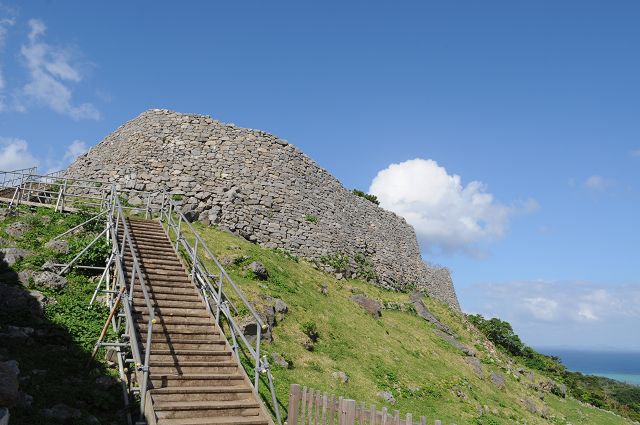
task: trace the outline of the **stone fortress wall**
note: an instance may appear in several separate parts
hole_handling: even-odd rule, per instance
[[[182,202],[183,208],[203,222],[225,228],[263,246],[284,249],[310,260],[349,258],[349,265],[343,273],[352,276],[364,267],[375,271],[374,283],[386,288],[401,290],[419,289],[459,310],[457,298],[448,270],[429,266],[422,260],[414,230],[403,218],[351,193],[340,182],[294,146],[277,137],[259,130],[246,129],[218,122],[209,116],[179,113],[158,109],[147,111],[122,126],[74,162],[66,171],[66,176],[91,178],[118,183],[121,187],[150,191],[166,189]]]

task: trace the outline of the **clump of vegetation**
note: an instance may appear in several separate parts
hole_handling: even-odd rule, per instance
[[[378,277],[376,273],[372,263],[366,257],[363,253],[359,252],[354,255],[354,260],[356,264],[356,270],[357,276],[367,281],[372,282],[377,281]]]
[[[329,266],[337,272],[345,272],[349,266],[349,257],[345,254],[341,252],[337,252],[324,255],[320,257],[320,262]]]
[[[311,321],[305,321],[301,326],[301,328],[304,334],[308,336],[311,340],[311,341],[315,342],[318,340],[319,336],[318,330],[316,325],[315,322]]]
[[[467,316],[470,321],[491,341],[500,349],[515,357],[520,358],[527,367],[548,374],[557,380],[566,384],[570,394],[580,401],[602,408],[619,412],[635,420],[640,420],[640,387],[626,384],[602,377],[586,375],[581,373],[568,371],[557,356],[548,356],[536,351],[522,342],[519,336],[515,334],[511,324],[498,318],[485,319],[481,314]]]
[[[310,223],[314,224],[318,223],[318,219],[317,217],[313,215],[308,214],[306,215],[305,216],[305,220]]]
[[[357,189],[353,189],[352,192],[355,195],[364,198],[377,205],[379,205],[379,201],[377,197],[378,196],[373,195]]]

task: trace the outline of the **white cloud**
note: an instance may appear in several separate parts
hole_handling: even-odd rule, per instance
[[[478,243],[491,241],[503,237],[507,230],[509,218],[515,213],[531,211],[537,208],[537,204],[533,199],[519,205],[505,205],[496,201],[484,184],[478,181],[472,181],[465,186],[462,185],[460,176],[448,174],[446,169],[433,160],[414,159],[397,164],[392,164],[387,168],[380,171],[372,181],[369,192],[377,196],[382,207],[392,211],[403,217],[415,228],[418,238],[427,250],[439,249],[445,252],[460,251],[475,254],[480,253],[475,246]]]
[[[522,301],[523,306],[535,317],[542,320],[550,321],[555,319],[557,315],[558,309],[558,302],[554,300],[547,298],[539,296],[540,297],[527,298],[523,298]]]
[[[4,138],[0,137],[0,170],[7,171],[35,166],[38,164],[38,160],[28,151],[28,144],[25,140],[13,138]]]
[[[520,334],[526,343],[536,346],[563,346],[586,347],[594,349],[614,348],[621,349],[640,349],[640,342],[637,338],[637,325],[640,320],[640,282],[635,284],[597,284],[592,282],[574,281],[543,281],[536,280],[479,284],[457,289],[464,310],[482,314],[487,317],[499,317],[512,323],[516,332]]]
[[[48,45],[40,40],[46,32],[46,26],[41,20],[29,19],[30,31],[28,37],[28,43],[22,46],[21,55],[29,72],[29,82],[20,90],[21,97],[28,101],[32,101],[49,107],[58,113],[69,116],[75,119],[100,119],[100,114],[96,107],[90,103],[85,103],[74,105],[70,83],[76,83],[81,81],[83,77],[79,67],[72,62],[72,56],[69,51],[59,47]],[[19,102],[18,108],[25,106]]]
[[[598,175],[594,175],[587,178],[584,183],[585,188],[592,191],[597,191],[601,192],[615,185],[615,181]]]
[[[76,159],[80,155],[86,152],[88,148],[84,142],[79,140],[75,140],[67,147],[63,160],[68,163],[69,163]]]

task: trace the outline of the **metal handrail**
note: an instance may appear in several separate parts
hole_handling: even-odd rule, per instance
[[[160,222],[166,225],[165,231],[172,241],[172,233],[175,239],[175,249],[182,247],[186,253],[185,257],[190,263],[192,281],[200,288],[204,296],[213,300],[216,306],[215,317],[219,326],[221,312],[229,326],[235,354],[237,360],[241,365],[238,349],[238,340],[244,344],[253,360],[255,374],[253,383],[256,394],[258,394],[260,373],[267,373],[269,388],[272,397],[273,407],[278,423],[282,423],[269,365],[266,357],[260,357],[260,345],[262,333],[266,326],[252,305],[246,298],[243,293],[226,271],[217,258],[211,251],[204,240],[194,228],[176,203],[164,193],[160,210]],[[232,302],[223,288],[225,280],[250,314],[257,326],[255,346],[250,343],[238,325],[229,308]],[[206,257],[214,262],[220,273],[216,276],[209,272],[204,261],[198,253],[198,249],[203,250]],[[182,226],[186,227],[189,235],[193,237],[193,244],[186,238]],[[175,213],[177,220],[173,218]],[[211,310],[211,305],[207,304]]]
[[[137,380],[140,384],[140,414],[144,417],[146,405],[149,374],[149,365],[152,342],[152,326],[156,323],[155,313],[150,300],[144,275],[141,271],[138,257],[135,250],[125,215],[118,198],[115,195],[112,199],[111,213],[109,217],[109,228],[112,233],[113,249],[115,255],[118,275],[118,281],[120,285],[125,285],[125,295],[123,304],[127,320],[129,337],[132,342],[132,349],[137,373],[142,371],[142,379]],[[140,342],[133,326],[134,321],[132,313],[133,307],[133,294],[135,289],[136,277],[142,291],[148,312],[146,347],[143,359],[140,353]],[[124,257],[127,247],[131,255],[132,263],[132,269],[127,279],[124,267]],[[121,246],[119,245],[118,230],[122,223],[122,233]]]

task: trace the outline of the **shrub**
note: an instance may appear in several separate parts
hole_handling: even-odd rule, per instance
[[[376,196],[357,189],[353,189],[352,192],[355,195],[364,198],[377,205],[379,205],[379,201]]]
[[[301,328],[304,334],[308,336],[311,340],[315,342],[319,338],[319,334],[315,322],[311,321],[305,321],[301,326]]]
[[[318,218],[316,216],[307,214],[305,217],[305,220],[310,223],[315,224],[318,222]]]
[[[337,252],[332,254],[328,254],[320,257],[320,262],[327,265],[331,267],[335,270],[339,272],[345,272],[349,265],[349,258],[345,253]]]

